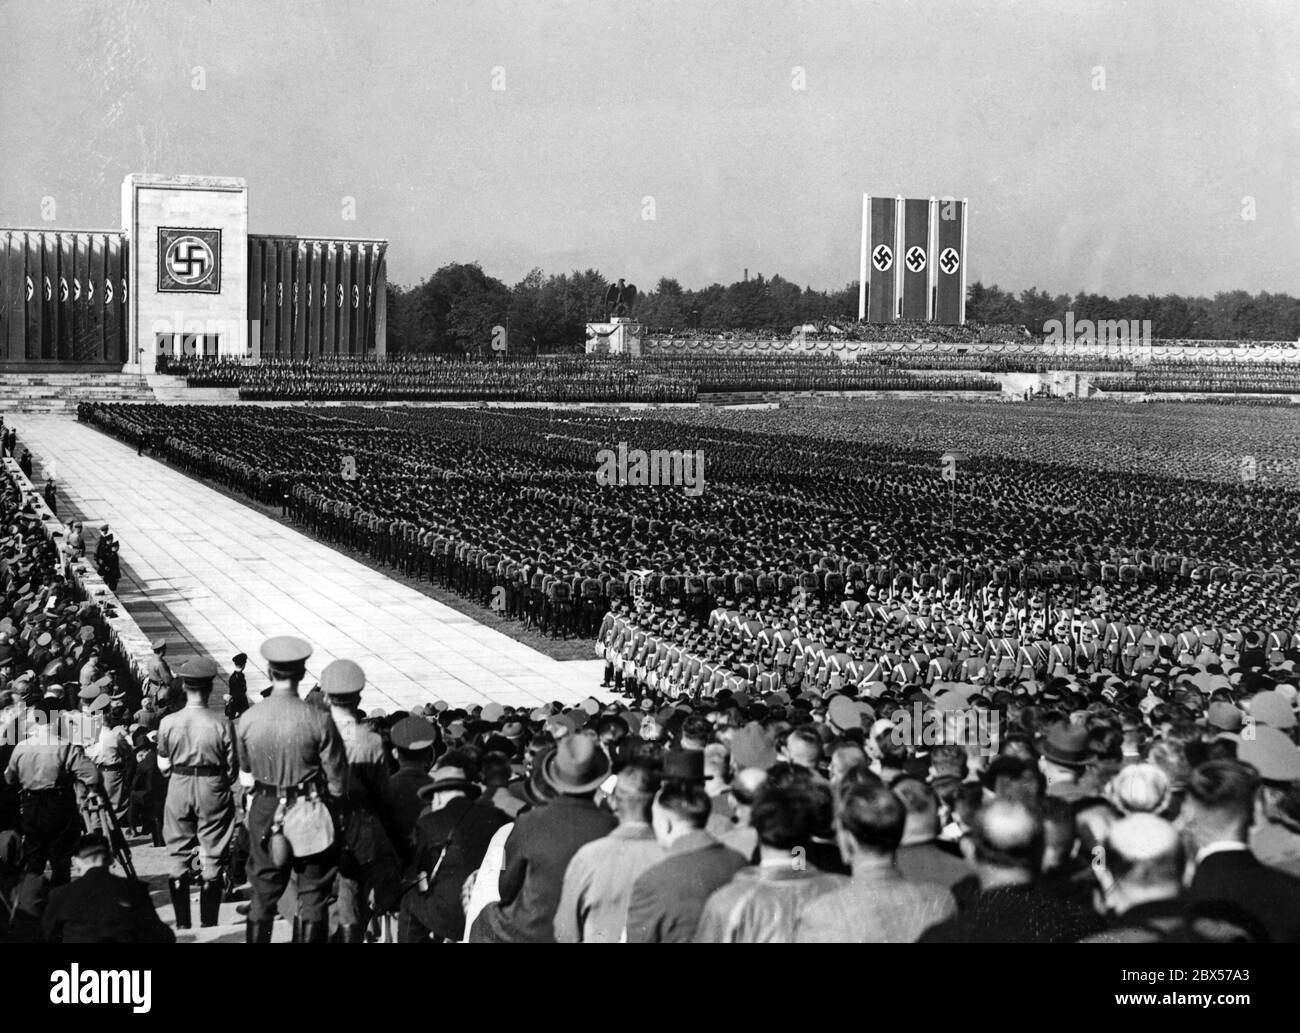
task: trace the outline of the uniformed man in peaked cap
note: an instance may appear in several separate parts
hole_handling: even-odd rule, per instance
[[[170,776],[164,811],[164,836],[171,858],[168,886],[178,930],[191,927],[190,879],[192,861],[197,848],[201,869],[200,924],[204,927],[216,926],[223,892],[222,863],[234,829],[235,807],[232,789],[238,772],[232,723],[220,713],[207,709],[217,667],[209,660],[195,657],[182,666],[179,673],[186,700],[185,707],[162,718],[158,731],[157,754],[159,770]]]
[[[55,887],[68,882],[71,875],[71,858],[81,827],[74,782],[98,792],[100,774],[85,753],[83,744],[65,736],[59,721],[63,694],[52,686],[38,705],[44,719],[29,722],[24,740],[18,743],[9,757],[4,774],[6,782],[19,788],[22,868],[29,875],[42,875],[48,860],[51,869],[50,884]]]
[[[147,694],[157,703],[159,710],[166,710],[169,701],[174,680],[174,675],[165,657],[167,648],[165,639],[157,638],[150,643],[155,656],[149,661],[146,673]]]
[[[328,938],[328,903],[336,873],[337,843],[311,856],[272,856],[273,826],[283,801],[286,808],[305,795],[318,792],[327,799],[342,797],[347,786],[347,760],[342,741],[330,714],[299,699],[298,690],[312,648],[294,636],[277,636],[261,644],[272,684],[269,695],[240,718],[236,734],[241,782],[249,788],[248,825],[250,839],[249,878],[252,889],[246,934],[247,942],[270,942],[276,904],[293,876],[303,941],[322,942]]]
[[[347,758],[346,788],[337,802],[343,839],[334,901],[329,911],[332,934],[341,943],[360,943],[369,920],[369,898],[372,888],[380,911],[395,910],[400,900],[400,872],[397,853],[380,818],[387,816],[388,766],[383,738],[360,720],[359,705],[366,678],[361,667],[351,660],[341,659],[330,663],[321,673],[320,687],[329,701],[330,714],[342,740]]]

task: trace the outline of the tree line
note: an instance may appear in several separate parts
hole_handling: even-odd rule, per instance
[[[505,328],[510,355],[580,352],[584,347],[586,322],[605,319],[604,295],[611,281],[594,269],[552,275],[535,268],[513,286],[485,273],[477,263],[446,265],[415,286],[387,286],[387,336],[389,352],[410,354],[489,355],[496,327]],[[1225,292],[1211,298],[1176,295],[1109,297],[1095,294],[1055,295],[1031,287],[1017,294],[977,282],[968,287],[967,319],[974,322],[1019,324],[1040,335],[1046,323],[1072,310],[1076,319],[1151,320],[1155,338],[1290,340],[1300,339],[1300,299],[1284,294]],[[802,287],[778,275],[756,276],[693,290],[666,276],[641,294],[631,315],[649,327],[788,331],[799,324],[853,321],[857,312],[858,287],[853,281],[834,291]]]

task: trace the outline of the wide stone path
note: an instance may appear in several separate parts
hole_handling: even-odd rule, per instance
[[[107,522],[121,543],[122,579],[117,594],[147,635],[166,637],[173,670],[189,655],[206,655],[216,663],[224,680],[235,654],[247,652],[249,691],[256,692],[267,683],[257,646],[268,636],[291,633],[309,640],[316,650],[308,665],[308,685],[333,658],[349,658],[363,666],[369,682],[361,704],[368,710],[395,710],[441,699],[453,705],[495,700],[507,704],[572,703],[598,691],[602,668],[599,660],[561,662],[548,657],[204,485],[67,416],[15,414],[7,418],[39,462],[37,473],[52,466],[60,498],[60,515],[66,522],[69,508],[89,523]]]

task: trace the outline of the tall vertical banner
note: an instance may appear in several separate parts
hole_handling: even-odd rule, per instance
[[[967,201],[947,198],[937,201],[937,233],[935,262],[936,296],[934,319],[938,322],[951,325],[965,324],[967,212]]]
[[[370,265],[375,245],[363,244],[358,248],[357,277],[354,281],[358,303],[356,322],[356,353],[365,356],[369,351],[372,338],[369,327],[370,317]]]
[[[73,357],[77,362],[93,361],[99,357],[91,333],[90,307],[85,288],[88,281],[89,269],[90,234],[77,233],[74,238],[74,258],[72,282],[74,328],[73,339]]]
[[[73,355],[73,339],[75,312],[72,287],[73,273],[75,262],[75,239],[73,233],[57,233],[58,273],[56,287],[59,331],[56,346],[56,355],[59,360],[70,360]]]
[[[870,224],[867,255],[869,275],[868,308],[867,317],[870,322],[892,322],[896,320],[899,276],[899,200],[895,198],[871,197],[869,208]]]
[[[104,284],[106,273],[106,256],[108,235],[99,233],[91,234],[87,280],[84,286],[88,309],[91,356],[96,360],[103,360],[105,355],[105,342]]]
[[[261,239],[250,236],[248,240],[248,345],[253,358],[260,358],[262,345],[260,333],[263,316],[264,291],[263,280],[263,254],[265,242]]]
[[[122,347],[121,326],[121,312],[126,300],[120,297],[123,266],[123,238],[116,234],[110,234],[107,238],[104,278],[102,285],[102,308],[104,324],[104,360],[111,361],[119,355]]]
[[[138,361],[140,357],[131,354],[132,347],[129,320],[129,306],[128,273],[130,266],[129,254],[130,242],[124,236],[120,240],[120,260],[117,285],[119,290],[117,311],[118,325],[118,349],[111,357],[112,361],[124,363]]]
[[[304,358],[308,357],[307,342],[308,314],[307,305],[308,263],[308,248],[304,241],[300,240],[295,243],[295,273],[293,295],[294,323],[294,353],[296,358]]]
[[[324,254],[322,313],[323,317],[321,355],[336,355],[336,331],[337,315],[340,310],[338,299],[339,290],[337,245],[332,240],[325,245]]]
[[[276,301],[276,284],[278,267],[277,242],[273,238],[264,241],[263,262],[263,284],[264,296],[262,329],[263,333],[262,358],[270,357],[276,355],[276,332],[278,316]]]
[[[903,204],[904,220],[901,265],[902,285],[902,318],[911,321],[926,321],[930,319],[932,262],[931,247],[931,222],[934,199],[906,199]]]
[[[323,314],[322,301],[324,288],[322,280],[323,258],[321,241],[311,241],[308,246],[309,250],[309,274],[307,290],[306,308],[308,317],[307,344],[307,357],[314,357],[321,355],[322,318]]]
[[[41,358],[45,360],[56,360],[57,350],[60,333],[59,322],[60,311],[58,299],[58,268],[59,262],[58,233],[42,233],[43,253],[42,286],[44,305],[44,323],[42,339]]]
[[[44,327],[45,319],[44,256],[45,251],[39,233],[27,233],[26,271],[23,275],[23,288],[26,292],[27,306],[27,328],[25,353],[28,362],[40,360],[40,342],[45,334]]]
[[[350,243],[344,243],[341,250],[340,261],[341,266],[340,273],[339,316],[337,354],[348,355],[353,351],[351,337],[353,309],[353,266],[355,254],[354,246]]]
[[[0,358],[9,359],[9,332],[12,321],[11,292],[10,238],[15,235],[9,231],[0,231]]]
[[[294,250],[293,241],[282,239],[277,242],[279,265],[277,281],[277,355],[291,359],[293,350],[292,321],[293,316],[292,303],[293,268]]]
[[[0,278],[3,282],[3,326],[0,330],[0,346],[3,350],[4,358],[10,361],[20,360],[24,354],[24,342],[26,329],[25,292],[24,233],[17,231],[3,233],[3,249],[0,253],[4,263],[0,268]]]

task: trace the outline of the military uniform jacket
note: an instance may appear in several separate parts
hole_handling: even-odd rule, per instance
[[[242,774],[259,782],[282,789],[296,787],[314,778],[323,777],[331,795],[342,796],[347,786],[347,760],[342,741],[330,715],[289,693],[273,691],[265,700],[253,707],[240,718],[236,733],[236,747]]]
[[[158,757],[169,762],[172,768],[178,765],[186,767],[214,767],[220,769],[221,777],[230,785],[237,779],[238,764],[236,755],[235,736],[230,720],[205,707],[188,705],[180,710],[164,717],[160,723],[157,743]]]

